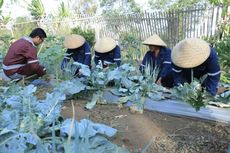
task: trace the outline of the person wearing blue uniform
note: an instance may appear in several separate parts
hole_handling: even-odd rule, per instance
[[[68,36],[67,36],[64,41],[64,47],[67,48],[66,54],[61,64],[61,69],[64,70],[64,69],[67,65],[71,58],[76,62],[87,65],[90,69],[91,63],[91,57],[90,46],[88,42],[86,41],[84,37],[80,35],[73,34]],[[81,69],[77,69],[75,73],[75,75],[81,75]]]
[[[115,40],[109,37],[105,37],[103,38],[102,38],[97,41],[96,42],[94,47],[95,53],[95,55],[94,60],[96,65],[98,65],[100,60],[102,62],[103,68],[109,67],[110,64],[116,64],[119,68],[121,61],[121,51],[119,46],[117,45]]]
[[[154,72],[158,72],[157,76],[156,83],[165,87],[173,87],[173,82],[171,64],[171,49],[166,47],[168,46],[166,44],[158,35],[154,34],[154,35],[146,39],[143,43],[144,45],[148,45],[149,46],[149,50],[145,55],[139,68],[142,74],[148,74],[152,75]]]
[[[192,77],[199,79],[206,77],[203,82],[201,82],[202,87],[206,89],[211,95],[215,96],[217,92],[217,89],[218,83],[220,79],[220,67],[218,61],[218,57],[214,49],[215,48],[210,47],[208,43],[203,40],[195,38],[189,38],[181,41],[174,47],[172,53],[171,52],[172,64],[173,76],[174,80],[174,84],[177,85],[182,84],[186,82],[191,83],[192,79]]]

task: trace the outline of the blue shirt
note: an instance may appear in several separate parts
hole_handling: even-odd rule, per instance
[[[153,52],[149,51],[146,53],[140,66],[140,68],[139,68],[142,73],[144,73],[145,69],[148,67],[150,67],[150,72],[153,72],[154,69],[157,68],[159,69],[158,78],[160,77],[164,77],[170,73],[171,71],[171,49],[165,47],[161,47],[160,51],[158,55],[158,57],[155,57]]]
[[[112,50],[110,52],[104,53],[99,53],[95,51],[95,57],[94,59],[96,66],[99,62],[100,59],[103,65],[104,66],[108,65],[112,63],[116,63],[118,67],[119,65],[120,67],[121,59],[121,51],[119,46],[117,44],[116,47]]]
[[[64,58],[61,64],[61,69],[63,70],[64,68],[70,60],[72,57],[74,61],[77,62],[87,65],[90,67],[91,63],[91,56],[90,47],[88,42],[85,42],[81,47],[74,49],[67,49],[66,54],[67,54]]]
[[[206,88],[206,90],[212,94],[213,96],[216,95],[218,83],[220,79],[220,67],[218,63],[218,58],[216,53],[214,49],[212,48],[210,48],[211,50],[210,54],[208,58],[205,62],[198,66],[194,68],[192,68],[193,70],[193,75],[194,77],[199,79],[203,76],[207,74],[207,75],[206,79],[202,82],[202,86]],[[174,82],[175,85],[182,84],[185,82],[191,83],[191,69],[186,69],[175,66],[177,65],[172,64],[172,66]]]

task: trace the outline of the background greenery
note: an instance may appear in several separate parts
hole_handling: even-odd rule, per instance
[[[90,29],[83,30],[81,27],[77,26],[77,27],[71,29],[71,33],[74,34],[82,35],[89,43],[92,48],[95,42],[95,31]]]

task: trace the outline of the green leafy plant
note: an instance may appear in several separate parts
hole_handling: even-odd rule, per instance
[[[125,53],[125,58],[126,58],[128,62],[139,61],[142,56],[141,53],[141,43],[139,39],[134,35],[129,33],[124,33],[120,35],[121,45]]]
[[[230,74],[226,72],[223,71],[221,74],[220,81],[221,79],[221,82],[228,84],[230,84]]]
[[[61,18],[69,17],[71,13],[70,12],[68,4],[67,7],[63,1],[62,1],[59,7],[58,8],[58,16]]]
[[[59,38],[52,39],[54,38],[48,38],[45,43],[43,48],[40,49],[43,51],[39,52],[38,58],[39,56],[39,60],[43,66],[44,65],[46,68],[48,73],[50,73],[54,74],[58,76],[61,76],[61,61],[63,60],[65,51],[63,47],[62,48],[62,43],[63,39],[61,38],[57,39]]]
[[[226,70],[228,69],[229,71],[230,65],[230,56],[229,52],[230,48],[230,35],[225,37],[224,36],[223,40],[221,40],[217,42],[216,42],[215,46],[216,50],[217,51],[219,56],[219,60],[221,64],[222,68],[226,69]]]
[[[207,101],[206,100],[209,95],[208,93],[204,93],[200,83],[199,82],[194,80],[194,81],[189,84],[190,83],[184,83],[184,85],[181,85],[177,87],[174,87],[172,91],[172,96],[176,98],[186,102],[190,104],[190,105],[196,109],[196,111],[199,111],[201,107],[203,107],[207,105]]]
[[[72,80],[70,81],[66,81],[56,85],[52,93],[46,95],[45,100],[38,101],[34,95],[37,87],[30,85],[25,87],[17,86],[13,88],[9,87],[5,91],[0,93],[1,102],[0,118],[3,122],[0,122],[0,148],[1,152],[41,152],[45,153],[52,152],[68,152],[66,146],[69,142],[68,140],[72,142],[70,146],[72,151],[69,151],[70,152],[75,152],[77,148],[80,152],[84,152],[87,148],[87,152],[94,152],[100,148],[100,152],[109,150],[115,152],[127,152],[125,149],[121,148],[107,140],[105,137],[97,135],[97,133],[104,134],[110,137],[116,134],[117,130],[107,126],[93,123],[88,120],[83,120],[80,122],[75,121],[75,119],[72,120],[76,127],[73,134],[68,132],[71,127],[72,122],[68,119],[64,121],[59,119],[62,105],[67,96],[64,94],[75,94],[85,89],[85,86],[78,80]],[[69,139],[65,138],[69,135]],[[94,145],[99,144],[101,145]]]
[[[63,72],[59,74],[59,79],[64,80],[70,80],[74,78],[75,76],[76,78],[76,71],[79,69],[78,66],[73,64],[74,63],[73,59],[69,59],[71,60],[69,62],[65,64],[65,66],[63,70],[59,70]]]
[[[98,104],[98,99],[101,99],[101,96],[99,96],[98,92],[103,93],[103,91],[108,91],[108,87],[112,82],[112,86],[109,86],[110,90],[113,94],[119,96],[123,96],[116,102],[119,106],[119,104],[125,103],[129,100],[133,102],[134,105],[131,108],[141,113],[143,112],[143,106],[144,102],[147,97],[153,100],[159,101],[158,100],[164,99],[163,93],[164,89],[163,87],[156,84],[155,85],[156,75],[154,75],[154,74],[142,76],[142,74],[141,73],[137,73],[136,69],[130,64],[125,63],[120,66],[121,67],[115,68],[103,69],[100,65],[91,73],[91,77],[89,77],[87,82],[89,87],[88,86],[88,90],[94,90],[98,93],[94,96],[94,100],[97,96],[97,99],[92,101],[87,105],[90,105],[90,107],[86,106],[91,109],[97,102]]]
[[[3,58],[5,55],[9,47],[11,42],[12,42],[13,38],[12,36],[8,35],[4,35],[0,36],[0,47],[1,45],[0,50],[0,58]]]
[[[28,4],[28,9],[33,17],[36,19],[40,19],[45,15],[45,11],[44,6],[41,0],[32,0],[30,4]]]
[[[15,38],[19,38],[23,36],[28,36],[32,30],[36,27],[37,27],[37,23],[35,22],[31,22],[27,23],[25,22],[28,22],[28,18],[24,17],[19,17],[15,19],[15,23],[13,27],[14,35]],[[20,23],[24,23],[25,24],[18,24]]]
[[[2,9],[1,9],[3,5],[4,1],[5,0],[0,0],[0,14],[2,17]]]

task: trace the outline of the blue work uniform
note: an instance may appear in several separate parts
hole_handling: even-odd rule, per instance
[[[117,44],[116,47],[112,50],[106,53],[100,53],[96,51],[95,52],[95,56],[94,60],[96,65],[98,64],[100,60],[101,60],[101,61],[103,65],[103,67],[107,67],[109,64],[116,63],[118,67],[119,65],[120,67],[121,59],[121,51],[119,46]]]
[[[193,76],[198,79],[199,79],[205,75],[207,75],[206,79],[202,82],[202,87],[204,87],[207,91],[211,93],[211,95],[215,96],[217,92],[217,89],[218,83],[220,79],[220,67],[218,63],[218,58],[216,53],[214,49],[210,47],[211,51],[209,56],[207,60],[200,65],[196,67],[192,68],[193,70]],[[178,67],[176,65],[172,64],[173,75],[174,81],[174,85],[182,84],[186,82],[191,83],[191,67],[187,69]]]
[[[90,46],[88,42],[85,42],[81,47],[74,49],[67,49],[66,54],[66,55],[63,60],[61,64],[61,69],[63,70],[66,66],[70,60],[71,58],[76,62],[78,62],[89,66],[90,68],[91,64],[91,57]]]
[[[173,83],[172,73],[171,64],[171,49],[165,47],[161,47],[160,50],[160,51],[157,57],[155,57],[153,52],[149,51],[146,53],[141,64],[139,70],[140,68],[141,73],[145,74],[144,73],[146,68],[149,67],[150,69],[150,73],[154,73],[153,72],[155,68],[159,70],[156,82],[161,76],[162,80],[162,85],[168,87],[172,87]],[[165,82],[163,80],[167,81],[167,83],[163,83]],[[163,85],[164,84],[166,85]]]

